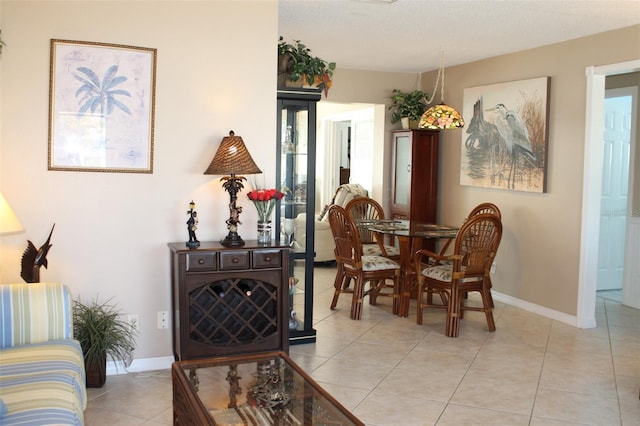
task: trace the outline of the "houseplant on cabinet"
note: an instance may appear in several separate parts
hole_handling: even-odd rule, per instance
[[[427,93],[420,90],[415,90],[411,92],[407,92],[397,89],[393,89],[391,99],[392,103],[388,110],[393,110],[391,121],[392,125],[402,120],[404,129],[413,128],[417,128],[417,124],[420,118],[427,108],[426,97],[427,99]],[[409,122],[414,122],[415,126],[411,126]]]
[[[106,380],[106,359],[107,355],[114,361],[122,360],[127,366],[130,362],[131,354],[135,346],[134,334],[135,330],[131,324],[121,318],[115,306],[108,302],[100,303],[96,300],[84,304],[78,298],[74,303],[73,309],[74,331],[74,338],[79,341],[84,355],[87,387],[94,387],[99,388],[103,386]]]
[[[287,43],[281,36],[278,43],[278,86],[285,86],[287,81],[305,83],[310,86],[316,87],[323,90],[326,97],[330,87],[332,86],[332,76],[336,66],[335,62],[330,62],[315,56],[311,55],[311,50],[299,40],[294,40],[293,44]]]

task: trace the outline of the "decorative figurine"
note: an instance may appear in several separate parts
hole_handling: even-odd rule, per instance
[[[189,218],[186,223],[189,237],[189,241],[186,243],[187,247],[192,248],[196,248],[200,246],[200,242],[197,239],[195,231],[196,231],[198,222],[197,213],[194,209],[196,204],[192,201],[189,205],[189,211],[186,213],[189,214]]]
[[[266,408],[283,408],[291,399],[285,389],[284,379],[283,377],[284,373],[278,365],[269,362],[263,363],[258,363],[258,370],[256,374],[256,384],[248,390],[248,401],[254,400],[256,405]]]
[[[238,374],[237,365],[230,365],[229,368],[226,379],[229,383],[229,401],[228,408],[237,408],[237,396],[242,394],[242,389],[239,384],[241,378]]]
[[[21,277],[28,283],[36,283],[40,282],[40,266],[48,267],[48,262],[46,257],[52,245],[50,243],[52,234],[55,227],[55,222],[47,239],[38,250],[35,246],[29,239],[28,244],[22,256],[21,265]]]

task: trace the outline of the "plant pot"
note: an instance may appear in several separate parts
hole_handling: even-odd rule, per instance
[[[289,73],[285,73],[281,74],[278,74],[278,81],[277,83],[278,87],[292,87],[299,88],[303,87],[303,81],[304,80],[300,79],[297,81],[291,81],[289,78]]]
[[[290,54],[286,53],[278,56],[278,74],[277,87],[303,87],[303,79],[298,79],[300,80],[294,82],[289,79],[289,75],[290,75],[287,71],[290,58]]]
[[[100,359],[94,360],[89,361],[85,359],[86,385],[87,388],[99,388],[103,387],[106,381],[106,353],[104,353]]]
[[[408,117],[402,117],[401,120],[401,125],[403,130],[414,129],[418,129],[419,125],[419,120],[413,120]]]
[[[286,54],[282,54],[278,55],[278,74],[282,74],[287,72],[288,64],[290,60],[290,54],[288,53],[284,53]]]

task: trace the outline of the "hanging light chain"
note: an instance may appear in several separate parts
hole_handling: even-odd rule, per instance
[[[441,94],[441,102],[439,103],[444,103],[444,51],[441,51],[440,60],[440,64],[436,80],[432,94],[431,98],[425,99],[427,104],[431,104],[436,96],[438,85],[440,82]]]

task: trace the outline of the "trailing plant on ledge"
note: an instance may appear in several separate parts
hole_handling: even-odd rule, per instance
[[[331,79],[336,66],[335,62],[329,62],[318,57],[313,56],[310,49],[299,40],[294,40],[293,44],[287,43],[281,36],[278,45],[278,54],[279,58],[288,56],[288,60],[284,66],[285,71],[289,74],[289,79],[294,82],[302,79],[305,82],[310,86],[314,86],[323,90],[326,97],[329,89],[332,85]]]

